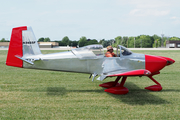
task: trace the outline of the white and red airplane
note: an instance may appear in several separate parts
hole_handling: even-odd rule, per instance
[[[99,86],[107,88],[105,91],[110,93],[117,94],[127,94],[129,90],[124,86],[127,77],[134,76],[147,76],[157,84],[145,88],[145,89],[154,91],[158,91],[162,90],[161,84],[156,81],[152,76],[160,73],[160,70],[167,66],[172,64],[175,62],[173,59],[165,57],[149,55],[134,53],[130,51],[126,48],[120,45],[117,46],[117,57],[104,57],[104,51],[102,45],[91,45],[79,48],[73,49],[70,51],[56,53],[50,54],[42,54],[39,48],[37,41],[31,28],[26,26],[19,27],[13,28],[10,43],[8,52],[7,56],[6,65],[11,66],[23,68],[36,69],[46,70],[61,71],[71,72],[86,73],[93,75],[92,82],[96,76],[99,75],[98,80],[103,80],[108,77],[117,77],[115,81],[113,81],[101,84]],[[122,80],[119,84],[118,82],[122,76]]]

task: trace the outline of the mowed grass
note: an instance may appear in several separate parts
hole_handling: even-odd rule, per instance
[[[146,90],[143,88],[155,84],[147,77],[129,77],[124,85],[129,89],[129,93],[125,95],[115,95],[104,92],[104,88],[97,86],[103,82],[97,81],[92,82],[89,78],[89,74],[74,73],[53,71],[49,71],[26,69],[11,67],[5,65],[7,51],[0,51],[0,119],[70,119],[180,119],[180,78],[179,80],[180,72],[180,51],[134,51],[132,52],[147,54],[163,56],[170,57],[176,61],[173,65],[165,67],[161,72],[161,74],[153,77],[162,84],[163,90],[159,92],[155,92]],[[103,81],[104,82],[115,80],[115,78],[108,78]],[[44,53],[59,52],[57,51],[41,51]]]

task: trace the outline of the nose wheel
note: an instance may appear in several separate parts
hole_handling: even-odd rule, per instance
[[[157,84],[158,85],[154,85],[147,87],[144,88],[151,91],[161,91],[162,89],[162,87],[160,83],[155,80],[152,76],[148,76],[151,80]]]

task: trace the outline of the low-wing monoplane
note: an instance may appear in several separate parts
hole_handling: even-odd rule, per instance
[[[129,91],[124,85],[127,77],[132,76],[147,76],[157,84],[144,88],[153,91],[158,91],[162,90],[161,84],[156,81],[152,76],[160,73],[160,70],[167,66],[172,64],[175,62],[173,59],[165,57],[149,55],[134,53],[130,51],[126,48],[120,45],[117,46],[117,57],[105,57],[103,47],[102,45],[91,45],[74,49],[70,51],[56,53],[50,54],[42,54],[39,47],[36,39],[31,27],[23,26],[14,28],[13,28],[8,52],[7,56],[6,65],[15,67],[35,69],[48,70],[64,71],[71,72],[86,73],[90,74],[90,78],[92,75],[92,82],[97,75],[100,77],[96,78],[101,81],[108,77],[117,77],[115,81],[113,81],[101,84],[99,86],[106,88],[105,91],[110,93],[117,94],[125,94]],[[118,82],[122,76],[122,80],[119,84]]]

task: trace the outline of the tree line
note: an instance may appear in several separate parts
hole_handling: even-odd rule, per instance
[[[66,36],[61,40],[54,40],[54,41],[59,43],[59,46],[66,46],[68,45],[74,47],[82,47],[87,45],[96,44],[102,44],[104,48],[110,45],[114,47],[116,47],[118,45],[122,45],[128,48],[148,48],[157,47],[166,46],[166,41],[180,41],[180,38],[176,37],[161,37],[157,35],[150,36],[148,35],[140,35],[135,37],[121,36],[117,36],[116,38],[108,40],[103,39],[99,41],[95,39],[88,39],[84,36],[82,37],[78,40],[71,40]],[[38,42],[49,42],[51,41],[49,37],[46,38],[42,37],[38,39]],[[0,41],[1,42],[9,42],[9,40],[5,40],[5,38],[2,38]]]
[[[99,42],[95,39],[87,39],[87,38],[83,36],[84,37],[81,37],[79,41],[74,40],[70,40],[66,35],[62,40],[56,40],[54,41],[59,43],[59,46],[67,46],[68,45],[74,47],[82,47],[88,45],[95,44],[99,44]],[[39,37],[38,42],[48,42],[52,41],[48,38],[42,38],[44,37],[40,38]]]

